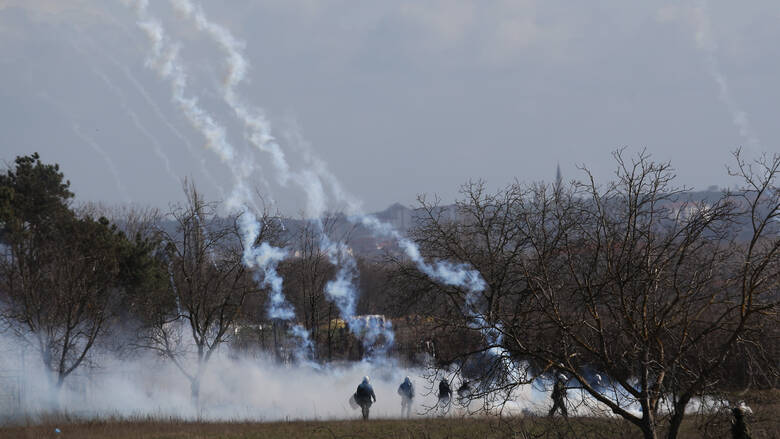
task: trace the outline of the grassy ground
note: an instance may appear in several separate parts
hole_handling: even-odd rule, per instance
[[[448,438],[575,438],[628,438],[639,437],[637,430],[622,421],[613,420],[573,419],[567,422],[559,418],[494,419],[490,418],[448,419],[432,418],[415,420],[329,421],[283,422],[267,423],[206,423],[150,420],[146,421],[141,420],[43,423],[38,425],[8,428],[0,428],[0,438],[106,439],[215,439],[312,438],[332,439],[337,438],[443,439]],[[683,434],[684,438],[718,437],[729,438],[728,424],[724,423],[717,428],[703,431],[692,423],[688,423]],[[780,425],[776,419],[772,424],[753,426],[753,438],[778,438]],[[59,428],[62,433],[56,433],[54,428]]]
[[[55,434],[53,424],[0,430],[0,437],[19,438],[81,438],[85,439],[112,438],[120,439],[141,438],[177,439],[190,438],[207,439],[306,438],[406,438],[505,437],[498,434],[491,423],[480,420],[452,420],[429,419],[405,422],[396,420],[352,421],[253,423],[196,423],[151,421],[147,422],[99,422],[61,425],[62,434]]]
[[[372,420],[366,423],[358,420],[334,421],[301,421],[260,423],[238,422],[193,422],[149,419],[80,421],[59,417],[52,417],[24,426],[0,427],[0,438],[87,439],[225,439],[296,438],[347,439],[367,438],[412,439],[498,438],[628,438],[641,437],[635,428],[623,420],[599,418],[572,418],[565,420],[559,417],[493,418],[429,418],[409,420]],[[755,411],[749,420],[753,439],[780,439],[780,390],[765,392],[754,392],[746,401]],[[730,417],[720,414],[707,417],[688,416],[681,432],[681,438],[729,438]],[[55,433],[57,427],[62,433]]]
[[[202,423],[167,421],[102,421],[56,425],[50,422],[34,426],[0,429],[0,438],[66,438],[101,439],[105,438],[128,439],[182,439],[186,438],[209,439],[310,438],[332,439],[337,438],[416,438],[427,439],[450,438],[487,438],[524,437],[514,434],[520,425],[516,423],[491,419],[419,419],[410,421],[395,420],[349,421],[323,421],[260,423]],[[61,433],[57,434],[54,428],[61,428]],[[570,437],[583,437],[579,434]],[[537,428],[538,433],[544,428]]]

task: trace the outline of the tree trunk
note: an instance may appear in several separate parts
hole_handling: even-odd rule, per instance
[[[670,424],[669,429],[667,436],[668,439],[677,439],[679,432],[684,416],[685,408],[687,405],[687,399],[683,401],[678,401],[675,405],[674,412],[670,420]]]
[[[645,412],[642,422],[641,428],[645,439],[658,439],[653,413]]]

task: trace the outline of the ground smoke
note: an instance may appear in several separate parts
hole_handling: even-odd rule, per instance
[[[435,395],[427,393],[423,369],[405,369],[392,361],[336,364],[322,370],[304,364],[283,366],[265,357],[244,356],[224,349],[212,358],[201,382],[201,407],[196,407],[191,398],[189,381],[169,362],[149,352],[140,352],[123,359],[108,355],[96,355],[100,367],[89,369],[81,369],[68,378],[59,398],[48,384],[49,372],[45,372],[39,359],[30,348],[24,355],[20,344],[8,338],[0,340],[0,367],[4,372],[0,379],[10,381],[0,389],[15,391],[0,395],[0,411],[8,421],[60,409],[78,418],[90,418],[114,416],[219,420],[249,420],[262,421],[304,419],[334,419],[359,418],[360,412],[350,408],[348,400],[364,376],[368,374],[378,399],[371,409],[371,416],[385,418],[400,417],[400,397],[395,392],[406,375],[411,377],[417,389],[412,416],[441,415],[441,410],[427,410],[437,404]],[[545,395],[527,386],[517,390],[518,400],[510,404],[507,413],[538,405],[538,410],[543,411],[547,400]],[[445,414],[455,416],[467,412],[465,407],[453,404]],[[18,398],[9,396],[18,391]]]

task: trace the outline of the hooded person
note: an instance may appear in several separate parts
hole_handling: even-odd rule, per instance
[[[376,402],[376,397],[373,389],[369,382],[369,377],[365,376],[353,396],[356,403],[361,407],[363,420],[368,420],[369,416],[369,410],[373,402]]]
[[[410,417],[411,412],[411,408],[414,396],[414,387],[408,375],[398,388],[397,392],[401,397],[401,410],[402,416]]]

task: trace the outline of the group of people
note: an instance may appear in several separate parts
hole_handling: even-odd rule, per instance
[[[350,399],[350,404],[356,408],[360,406],[364,421],[369,418],[370,407],[376,402],[376,396],[368,376],[365,376]],[[414,386],[410,378],[407,375],[396,391],[401,398],[401,413],[403,417],[410,417],[415,393]],[[444,408],[448,407],[452,397],[452,391],[449,382],[444,378],[439,382],[438,393],[439,406]],[[468,381],[464,381],[458,389],[458,396],[462,402],[467,401],[471,395],[471,387]]]
[[[365,376],[355,392],[352,396],[350,402],[360,407],[362,412],[362,416],[364,420],[368,420],[371,405],[376,401],[376,395],[369,381],[369,377]],[[401,397],[401,408],[402,416],[410,417],[412,404],[415,395],[414,391],[414,387],[408,375],[398,388],[397,392]]]
[[[558,410],[565,419],[569,416],[566,404],[568,378],[563,374],[559,374],[556,378],[552,388],[551,397],[553,404],[548,414],[551,418]],[[365,376],[350,400],[351,405],[361,407],[363,420],[368,420],[370,407],[376,400],[376,395],[369,381],[369,377]],[[731,431],[733,438],[742,439],[751,439],[745,418],[747,414],[752,414],[752,410],[741,402],[739,406],[731,409],[733,416]],[[410,417],[413,400],[415,396],[414,386],[410,378],[406,376],[403,382],[399,385],[397,392],[401,399],[401,413],[403,417]],[[453,394],[449,381],[443,377],[438,384],[438,406],[444,409],[448,408],[452,398]],[[458,389],[457,393],[461,404],[467,405],[473,395],[469,381],[464,380]],[[598,383],[601,384],[601,377],[596,375]]]
[[[350,403],[354,408],[361,407],[363,420],[368,420],[371,405],[377,401],[374,390],[369,381],[369,377],[365,376],[350,399]],[[561,374],[557,378],[553,386],[551,397],[553,401],[553,405],[549,412],[549,416],[553,416],[557,410],[566,418],[568,414],[565,401],[566,397],[566,377]],[[415,393],[414,386],[411,380],[407,375],[396,391],[401,398],[401,415],[407,418],[411,416],[411,410]],[[448,407],[452,400],[453,392],[449,381],[443,377],[438,384],[438,407],[445,411]],[[459,402],[466,406],[473,395],[469,381],[464,380],[457,391]]]

